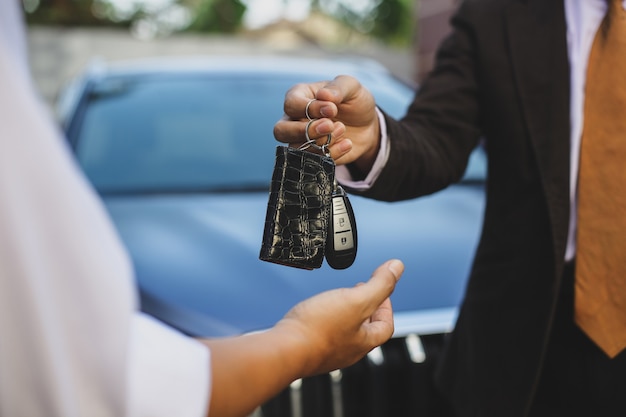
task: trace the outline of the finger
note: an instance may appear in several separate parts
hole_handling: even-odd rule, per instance
[[[370,125],[374,122],[376,104],[373,95],[356,78],[349,76],[338,76],[322,88],[316,94],[316,98],[323,103],[329,100],[338,106],[336,115],[330,116],[334,120],[340,120],[348,126],[355,127],[364,127]]]
[[[336,103],[330,101],[326,101],[315,98],[316,99],[309,100],[305,105],[305,116],[313,119],[328,118],[332,119],[337,117],[339,111],[337,106],[342,102]]]
[[[353,146],[352,140],[346,138],[342,139],[336,140],[334,134],[331,143],[332,143],[328,150],[330,154],[331,158],[333,158],[336,164],[339,165],[343,163],[342,157],[350,152]]]
[[[349,76],[337,76],[336,78],[320,86],[320,82],[310,86],[313,88],[318,88],[314,93],[313,98],[308,98],[304,104],[304,114],[308,119],[325,118],[336,119],[339,114],[339,106],[344,105],[352,100],[358,100],[362,90],[360,82],[356,78]],[[294,106],[301,106],[303,102],[295,100],[288,104]],[[301,114],[295,107],[291,112],[297,115]]]
[[[393,312],[390,299],[388,297],[372,315],[369,321],[362,326],[369,336],[369,340],[372,345],[380,345],[389,339],[394,334],[394,327]]]
[[[327,85],[329,81],[321,81],[316,83],[304,84],[298,84],[289,89],[285,95],[284,108],[285,113],[291,120],[298,120],[307,118],[307,109],[309,118],[332,117],[336,114],[336,107],[333,103],[323,102],[319,100],[315,100],[317,91]],[[329,114],[329,116],[324,116],[322,113]]]
[[[389,297],[394,290],[396,284],[400,278],[404,270],[404,266],[402,262],[398,260],[391,260],[386,262],[377,268],[368,282],[356,288],[361,292],[361,296],[365,297],[368,301],[369,312],[367,313],[367,317],[373,314]]]
[[[326,143],[329,134],[334,138],[340,139],[345,134],[345,124],[338,122],[334,122],[328,119],[320,119],[312,121],[304,120],[293,121],[287,118],[283,118],[276,123],[274,127],[274,136],[279,142],[286,143],[304,143],[307,139],[307,131],[309,139],[315,139],[320,146]]]
[[[386,298],[372,314],[369,321],[369,325],[376,325],[377,322],[393,323],[393,311],[391,302],[390,298]]]
[[[335,118],[338,113],[338,105],[358,98],[362,91],[360,82],[355,78],[351,76],[340,75],[329,81],[323,81],[307,84],[302,83],[294,86],[286,93],[284,105],[284,112],[290,118],[296,120],[305,118],[309,119],[324,118]]]
[[[337,105],[351,100],[358,96],[361,90],[361,84],[357,79],[351,76],[343,75],[339,75],[316,91],[315,98],[320,101],[319,108],[323,107],[323,103],[328,102],[335,103]]]
[[[382,344],[386,341],[393,335],[394,329],[393,311],[391,301],[389,297],[393,291],[397,282],[404,271],[404,265],[399,260],[391,260],[382,265],[376,270],[367,284],[374,288],[373,283],[379,285],[371,290],[375,292],[371,297],[371,301],[375,303],[376,297],[382,297],[388,294],[374,309],[366,323],[363,324],[362,329],[367,333],[370,343],[374,346]]]

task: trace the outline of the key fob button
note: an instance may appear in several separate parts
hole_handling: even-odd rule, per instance
[[[347,213],[343,214],[340,214],[336,216],[334,216],[334,233],[337,234],[341,232],[344,232],[351,231],[350,219]]]
[[[335,269],[345,269],[352,265],[356,257],[357,249],[357,235],[356,224],[354,214],[346,193],[340,186],[337,186],[332,198],[331,213],[331,220],[329,225],[328,236],[325,255],[328,265]]]
[[[334,233],[334,242],[335,250],[339,251],[351,249],[354,245],[354,240],[349,230],[348,233]]]

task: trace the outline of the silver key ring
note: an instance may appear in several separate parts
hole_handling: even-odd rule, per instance
[[[312,146],[318,146],[315,144],[315,140],[309,140],[305,142],[296,149],[301,150],[305,150]]]
[[[309,107],[312,102],[317,100],[312,98],[307,104],[305,110],[306,117],[309,119],[305,127],[305,137],[306,141],[297,149],[301,150],[305,150],[311,147],[321,150],[325,156],[330,157],[330,152],[328,148],[330,144],[332,139],[332,135],[328,133],[327,141],[324,145],[320,146],[316,144],[316,140],[310,138],[309,131],[310,126],[316,119],[312,119],[309,114]]]
[[[323,154],[327,157],[331,157],[330,152],[328,148],[332,139],[332,135],[328,134],[327,138],[327,142],[323,145],[321,146],[317,145],[315,140],[313,139],[309,139],[297,148],[300,150],[305,150],[311,147],[321,150]],[[307,137],[308,139],[308,135],[306,135]]]
[[[316,120],[314,119],[309,119],[309,120],[306,125],[305,130],[305,137],[307,142],[310,142],[311,140],[310,136],[309,135],[309,131],[310,125]]]
[[[320,148],[322,152],[325,156],[330,157],[330,152],[328,148],[330,144],[332,138],[332,134],[328,134],[326,144],[322,145]]]
[[[308,120],[311,121],[313,120],[309,113],[309,108],[312,102],[317,101],[317,99],[311,99],[306,105],[305,110],[305,114]]]

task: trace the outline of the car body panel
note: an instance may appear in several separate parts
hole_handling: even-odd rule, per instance
[[[374,269],[387,259],[399,258],[406,264],[405,273],[392,297],[397,322],[396,335],[446,332],[453,326],[480,231],[484,201],[485,160],[480,148],[474,153],[465,180],[435,194],[410,201],[384,203],[350,195],[358,230],[358,253],[354,265],[345,270],[333,270],[325,264],[319,270],[309,271],[259,261],[259,256],[275,147],[279,144],[271,137],[273,124],[281,117],[283,94],[292,83],[332,78],[335,74],[355,74],[377,97],[379,106],[394,117],[401,117],[413,95],[413,88],[397,80],[382,67],[369,61],[299,59],[286,57],[256,58],[196,58],[189,59],[143,60],[138,63],[92,69],[69,86],[59,108],[60,119],[80,163],[101,196],[124,244],[129,250],[137,276],[143,310],[189,334],[207,337],[232,335],[269,328],[297,302],[327,289],[354,285],[368,279]],[[201,164],[195,171],[188,165],[156,165],[142,177],[135,172],[150,156],[152,139],[181,138],[180,147],[185,146],[185,133],[195,126],[200,130],[191,142],[212,141],[195,150]],[[124,135],[124,147],[101,167],[91,162],[101,147]],[[254,104],[238,105],[235,100],[250,80],[268,83],[265,89],[253,90]],[[211,96],[210,90],[200,91],[195,83],[206,79],[225,92]],[[198,172],[211,181],[181,186]],[[237,112],[228,129],[218,113]],[[158,157],[172,160],[181,150],[170,145],[169,150]],[[221,146],[233,130],[246,132],[233,135],[227,149]],[[149,124],[158,130],[148,136],[141,130]],[[126,161],[126,148],[138,154]],[[83,134],[96,145],[85,145]],[[119,112],[123,115],[108,119],[111,112]],[[149,183],[157,175],[159,187]],[[144,88],[154,82],[158,89]]]
[[[318,270],[307,271],[264,262],[258,259],[268,195],[258,192],[241,195],[178,195],[107,198],[106,204],[123,240],[128,247],[134,261],[146,308],[154,315],[191,334],[205,336],[223,336],[264,329],[271,326],[297,302],[324,290],[353,285],[366,279],[379,264],[390,258],[400,258],[405,264],[405,274],[392,298],[396,314],[454,308],[460,303],[474,248],[466,242],[476,239],[480,224],[465,221],[466,217],[476,218],[480,216],[483,202],[481,188],[476,186],[453,186],[437,195],[418,200],[391,204],[368,200],[354,195],[350,196],[357,220],[359,247],[355,264],[346,270],[334,270],[325,265]]]

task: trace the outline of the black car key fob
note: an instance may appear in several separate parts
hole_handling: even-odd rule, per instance
[[[329,223],[328,240],[326,246],[325,255],[328,265],[334,269],[345,269],[352,265],[356,257],[357,249],[357,234],[356,223],[352,207],[346,194],[341,186],[336,185],[332,195],[331,220]]]

